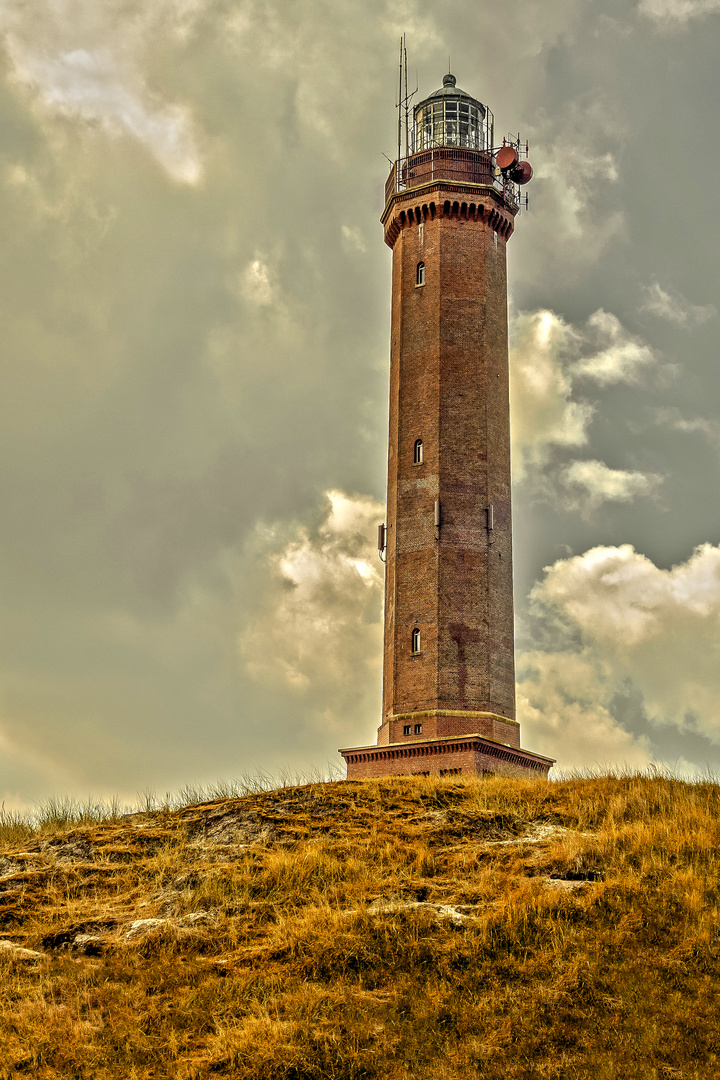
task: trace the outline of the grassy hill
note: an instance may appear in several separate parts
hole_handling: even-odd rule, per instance
[[[184,1080],[221,1076],[259,1080],[523,1078],[714,1078],[720,1075],[720,1010],[718,914],[720,787],[640,776],[547,782],[410,779],[307,785],[99,821],[63,822],[50,815],[35,828],[7,819],[0,830],[0,1077]]]

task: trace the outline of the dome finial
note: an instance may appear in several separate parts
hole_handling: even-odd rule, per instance
[[[443,77],[443,86],[456,86],[456,79],[454,75],[449,72]]]

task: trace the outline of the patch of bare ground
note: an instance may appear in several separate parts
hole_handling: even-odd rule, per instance
[[[448,778],[308,785],[100,821],[0,831],[0,1078],[186,1080],[224,1076],[251,1080],[458,1080],[468,1078],[713,1078],[720,1073],[718,894],[720,791],[714,784],[689,785],[664,777],[631,776],[573,780],[556,783]]]

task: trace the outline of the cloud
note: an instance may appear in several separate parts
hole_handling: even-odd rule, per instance
[[[343,224],[341,230],[343,244],[350,253],[357,253],[364,254],[368,250],[360,227],[351,227]]]
[[[635,646],[665,636],[666,624],[699,620],[710,632],[717,621],[720,630],[720,549],[709,544],[699,546],[688,562],[666,570],[659,569],[647,557],[636,552],[630,544],[617,547],[596,547],[581,556],[558,562],[547,568],[545,581],[534,591],[534,599],[550,603],[596,640],[607,640],[625,647]]]
[[[656,423],[660,426],[687,433],[700,433],[716,444],[720,441],[720,420],[697,417],[690,419],[684,418],[677,407],[662,407],[654,409],[653,414]]]
[[[619,383],[637,383],[644,371],[656,363],[656,355],[649,346],[628,332],[614,315],[601,309],[590,316],[584,326],[578,329],[550,310],[519,313],[512,322],[510,359],[511,381],[511,426],[513,441],[513,466],[515,480],[521,480],[531,468],[545,465],[556,448],[585,446],[596,406],[585,400],[575,400],[576,384],[582,380],[604,387]]]
[[[627,125],[613,98],[605,95],[594,93],[557,94],[551,111],[541,107],[529,110],[533,120],[528,132],[534,177],[528,189],[530,213],[519,222],[513,241],[513,267],[520,280],[531,284],[541,274],[551,273],[558,284],[570,280],[590,263],[597,263],[610,244],[622,239],[626,220],[616,191],[620,178],[619,149],[624,143]],[[549,54],[562,55],[564,50],[558,47]],[[569,41],[565,47],[572,52]]]
[[[240,640],[241,654],[252,676],[258,681],[283,684],[291,694],[311,698],[316,704],[315,722],[326,729],[358,731],[374,707],[379,719],[378,679],[381,663],[381,610],[383,578],[375,544],[377,526],[385,510],[371,498],[328,491],[326,515],[315,531],[299,526],[278,551],[273,551],[274,529],[260,531],[259,545],[271,548],[265,558],[262,603]]]
[[[670,25],[677,25],[684,24],[694,19],[702,18],[720,11],[720,0],[641,0],[638,9],[639,13],[661,24]]]
[[[171,0],[5,0],[0,6],[0,200],[3,392],[0,396],[0,696],[6,792],[31,800],[52,788],[78,795],[160,789],[285,764],[301,769],[333,758],[340,743],[370,739],[380,716],[380,586],[361,569],[382,570],[373,549],[377,516],[369,512],[357,543],[322,492],[382,492],[386,466],[390,256],[379,225],[387,163],[396,141],[394,44],[404,27],[422,95],[438,87],[451,48],[459,84],[496,110],[498,136],[517,124],[529,135],[536,176],[510,255],[514,290],[527,312],[513,363],[516,471],[529,476],[517,504],[549,479],[566,499],[588,500],[587,487],[562,488],[559,477],[572,458],[602,459],[611,438],[614,471],[632,471],[622,410],[631,395],[603,394],[605,386],[637,384],[652,367],[619,331],[605,339],[577,313],[612,307],[659,257],[655,244],[712,224],[678,220],[667,183],[650,192],[662,231],[653,230],[623,180],[635,157],[649,161],[658,144],[651,117],[680,126],[647,90],[647,67],[628,63],[593,6],[565,0],[528,5],[454,3],[451,19],[425,0],[388,3]],[[537,576],[555,542],[591,547],[581,514],[558,523],[559,498],[534,508],[537,530],[518,544],[521,579]],[[682,412],[710,416],[708,381],[698,381]],[[712,125],[710,95],[698,113],[674,93],[672,99],[702,132]],[[657,532],[657,520],[638,506],[633,537]],[[659,41],[653,72],[677,57]],[[702,243],[692,244],[693,266],[707,277]],[[583,375],[573,365],[611,352]],[[697,371],[712,371],[712,357],[697,353]],[[692,514],[671,523],[687,537]]]
[[[560,482],[568,491],[570,507],[576,506],[587,511],[595,510],[605,502],[632,502],[639,498],[653,495],[662,481],[662,477],[656,474],[614,469],[597,460],[577,460],[560,469]]]
[[[28,802],[49,792],[133,795],[147,785],[163,790],[254,769],[303,768],[335,759],[337,745],[370,736],[380,717],[379,586],[362,584],[363,563],[382,571],[373,548],[379,509],[369,529],[369,555],[344,535],[345,560],[330,557],[341,505],[323,527],[309,525],[324,490],[381,491],[386,450],[387,254],[372,197],[382,189],[384,166],[373,158],[384,103],[377,76],[384,62],[380,50],[351,51],[368,87],[349,77],[341,101],[321,98],[327,69],[338,84],[347,76],[342,60],[325,45],[352,11],[321,11],[325,37],[310,13],[280,5],[253,6],[247,54],[224,34],[224,6],[203,4],[204,32],[163,0],[1,5],[0,123],[5,138],[0,166],[4,392],[0,399],[0,484],[4,510],[0,532],[0,729],[5,753],[0,790]],[[288,591],[321,606],[319,585],[287,583],[314,554],[342,579],[335,588],[347,601],[353,583],[365,615],[344,636],[358,663],[340,663],[332,631],[314,684],[301,691],[312,658],[296,658],[286,638],[278,649],[290,676],[260,677],[256,651],[251,675],[238,643],[249,631],[270,634],[270,600],[295,612]],[[178,123],[202,148],[202,183],[170,183],[146,118],[173,119],[175,105],[187,111]],[[344,151],[337,165],[321,159],[296,109],[298,81],[312,80]],[[343,249],[342,224],[375,238],[369,264]],[[265,58],[274,38],[273,17],[283,28],[284,62],[269,79]],[[299,27],[314,51],[310,61],[293,36]],[[303,521],[311,551],[296,549]],[[337,595],[334,610],[341,628],[345,609]],[[261,534],[259,522],[272,522],[273,537]],[[286,566],[271,561],[284,550]]]
[[[648,345],[626,330],[615,315],[600,309],[590,316],[585,326],[585,340],[596,345],[592,353],[575,361],[570,370],[573,376],[589,378],[600,386],[622,383],[637,383],[644,369],[656,363],[656,355]]]
[[[595,701],[606,702],[628,680],[640,692],[651,724],[693,729],[720,745],[720,718],[716,707],[720,697],[720,548],[706,543],[696,548],[690,559],[669,569],[661,569],[627,543],[617,547],[595,547],[582,555],[558,561],[545,569],[545,578],[533,588],[531,599],[536,615],[546,620],[558,645],[558,655],[575,653],[593,674]],[[575,702],[588,699],[580,679],[574,690],[563,673],[559,690]],[[547,659],[541,662],[546,678],[558,679],[560,670]],[[530,664],[540,663],[534,654]]]
[[[544,464],[554,446],[578,447],[587,443],[587,432],[594,410],[591,404],[571,400],[573,384],[567,369],[567,359],[578,347],[579,335],[568,323],[551,311],[519,313],[512,323],[510,359],[511,381],[511,430],[513,441],[513,466],[515,479],[522,479],[530,467]]]
[[[42,20],[26,5],[11,1],[0,15],[0,28],[6,29],[6,39],[16,81],[34,91],[36,107],[49,116],[62,116],[81,122],[89,134],[96,127],[111,136],[130,135],[139,141],[175,181],[193,185],[201,179],[202,167],[190,113],[184,105],[165,101],[150,91],[139,64],[146,42],[142,31],[152,34],[158,21],[178,19],[180,25],[193,14],[195,5],[160,3],[153,19],[140,9],[124,8],[115,3],[100,7],[77,0],[54,0],[43,5]]]
[[[690,324],[704,322],[718,314],[713,304],[703,306],[690,304],[680,293],[672,294],[665,290],[656,281],[644,289],[645,300],[640,308],[680,327],[686,327]]]
[[[557,139],[539,149],[535,179],[546,183],[553,191],[556,210],[554,223],[558,229],[557,242],[561,245],[573,240],[587,239],[587,228],[596,189],[618,182],[619,172],[614,155],[610,152],[599,153],[594,150],[587,131],[584,138],[576,137],[569,142],[565,133],[562,143]],[[622,214],[617,211],[599,223],[595,223],[595,255],[622,227]],[[584,113],[583,118],[591,127],[592,109]]]
[[[262,307],[272,304],[275,299],[276,291],[273,285],[269,268],[262,259],[256,258],[251,261],[246,268],[242,278],[242,293],[250,304]]]
[[[608,671],[593,657],[563,651],[555,653],[529,652],[518,656],[517,713],[523,736],[523,746],[542,748],[541,752],[557,759],[559,770],[591,767],[624,766],[631,768],[644,768],[653,758],[647,739],[635,737],[621,726],[610,711],[613,685],[608,679]]]

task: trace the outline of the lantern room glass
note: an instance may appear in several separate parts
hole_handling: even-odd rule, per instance
[[[456,97],[444,97],[439,100],[430,98],[416,107],[414,117],[414,150],[417,152],[443,146],[452,146],[463,147],[481,151],[486,149],[485,135],[484,110],[479,103]]]

